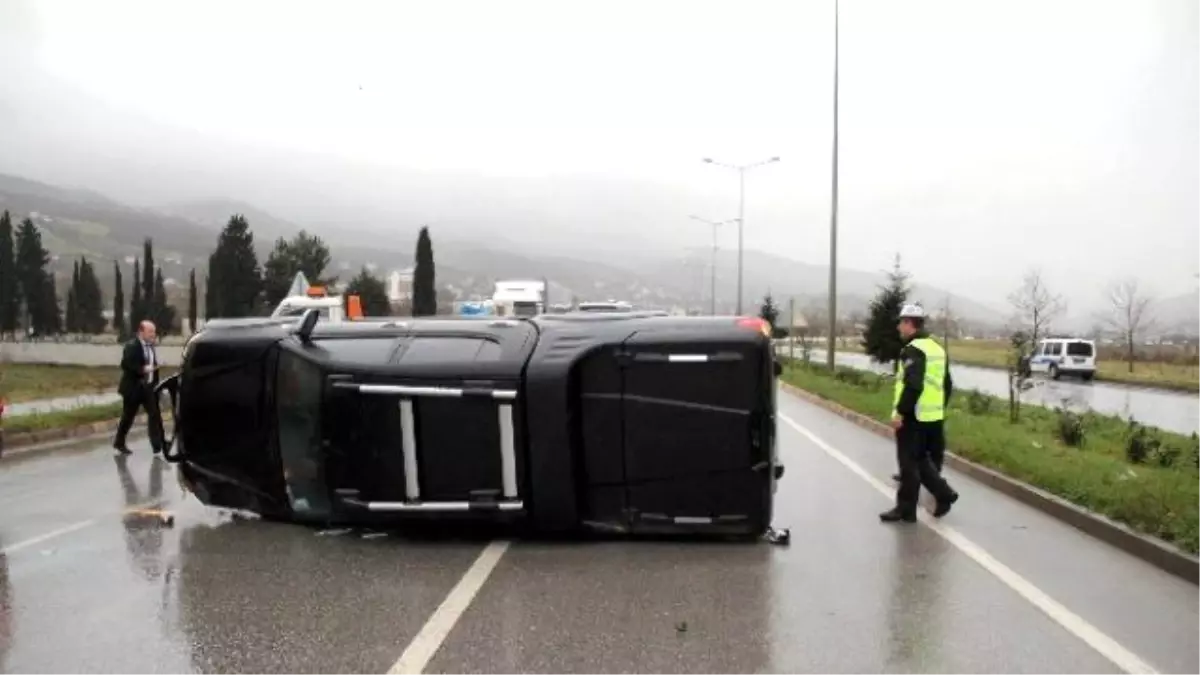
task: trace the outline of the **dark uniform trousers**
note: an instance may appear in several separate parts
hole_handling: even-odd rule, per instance
[[[897,460],[900,471],[900,485],[897,492],[897,507],[906,514],[916,514],[920,489],[922,485],[941,502],[949,499],[954,493],[941,474],[945,448],[944,421],[920,422],[906,416],[900,429],[896,431]]]

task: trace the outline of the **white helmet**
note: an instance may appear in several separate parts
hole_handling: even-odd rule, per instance
[[[899,318],[903,319],[908,318],[926,318],[926,313],[922,306],[914,303],[910,303],[903,306],[899,315]]]

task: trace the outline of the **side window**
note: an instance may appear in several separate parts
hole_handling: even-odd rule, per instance
[[[280,355],[277,374],[276,400],[277,404],[280,454],[289,501],[297,517],[302,518],[322,517],[330,512],[329,495],[326,485],[321,454],[320,422],[322,385],[322,372],[316,365],[284,349]]]
[[[1056,342],[1050,344],[1051,350],[1051,354],[1054,356],[1060,356],[1062,353],[1062,343]]]

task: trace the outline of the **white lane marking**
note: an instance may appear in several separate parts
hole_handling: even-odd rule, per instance
[[[922,522],[1069,632],[1126,672],[1152,674],[1159,673],[1151,665],[1088,622],[1052,598],[1029,581],[993,557],[982,548],[954,529],[945,525],[920,510],[918,514]],[[786,415],[779,413],[777,417],[885,496],[893,498],[896,491],[867,472],[863,467]]]
[[[98,523],[99,519],[93,518],[71,524],[13,544],[0,550],[0,555],[8,555],[29,547],[42,543],[51,539],[83,529]],[[158,499],[126,507],[125,513],[162,506],[165,501],[164,499]]]
[[[456,624],[461,618],[508,548],[509,541],[494,541],[489,543],[431,616],[388,672],[392,674],[414,674],[422,672]]]
[[[0,550],[0,554],[7,555],[11,554],[28,547],[36,545],[57,537],[63,535],[83,529],[96,523],[96,519],[83,520],[72,524],[14,544]]]

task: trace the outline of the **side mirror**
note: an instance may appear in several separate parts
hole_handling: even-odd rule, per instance
[[[306,344],[311,344],[311,335],[317,324],[319,317],[319,312],[313,308],[305,311],[297,330],[297,334],[302,342]]]

